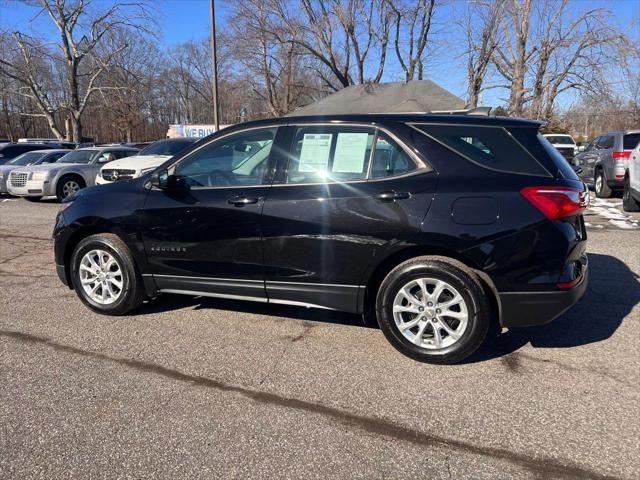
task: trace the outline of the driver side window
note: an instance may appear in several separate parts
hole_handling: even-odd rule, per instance
[[[175,168],[174,175],[183,179],[190,187],[213,187],[261,185],[267,168],[270,151],[278,128],[265,128],[236,133],[213,142],[197,150],[182,161]]]

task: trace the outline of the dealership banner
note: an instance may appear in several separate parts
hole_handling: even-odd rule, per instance
[[[215,125],[195,125],[173,124],[175,125],[170,125],[167,134],[167,138],[176,138],[183,137],[202,138],[216,132]],[[230,125],[220,125],[220,129],[225,128]]]

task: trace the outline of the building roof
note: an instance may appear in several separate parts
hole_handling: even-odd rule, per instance
[[[428,112],[448,110],[460,110],[465,108],[465,101],[430,80],[413,80],[415,81],[356,85],[350,86],[336,92],[323,99],[298,109],[287,115],[295,116],[345,114],[386,113],[413,112]]]

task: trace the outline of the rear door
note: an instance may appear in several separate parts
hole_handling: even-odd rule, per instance
[[[287,128],[288,151],[279,156],[277,176],[265,203],[262,219],[266,289],[269,301],[277,303],[311,305],[354,312],[361,311],[364,274],[372,263],[397,244],[408,241],[421,231],[420,226],[435,190],[436,174],[389,133],[368,125],[346,124],[338,125],[298,124]]]

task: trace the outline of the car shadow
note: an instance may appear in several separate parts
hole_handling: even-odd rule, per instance
[[[483,346],[463,363],[476,363],[508,355],[528,344],[535,348],[570,348],[606,340],[613,334],[636,304],[640,303],[640,288],[639,277],[617,258],[607,255],[589,254],[590,275],[588,288],[582,299],[573,307],[551,323],[535,327],[515,328],[501,334],[496,331],[489,335]],[[232,311],[281,318],[285,318],[366,328],[379,328],[374,322],[364,322],[362,316],[335,311],[301,307],[221,299],[199,296],[164,295],[146,303],[131,314],[151,314],[187,308],[197,310],[203,309]]]
[[[511,354],[529,343],[533,348],[570,348],[602,341],[612,336],[625,318],[640,301],[640,277],[616,257],[591,253],[589,257],[589,284],[584,296],[576,305],[549,324],[534,327],[514,328],[505,333],[490,336],[480,350],[467,359],[466,363],[479,362]]]

